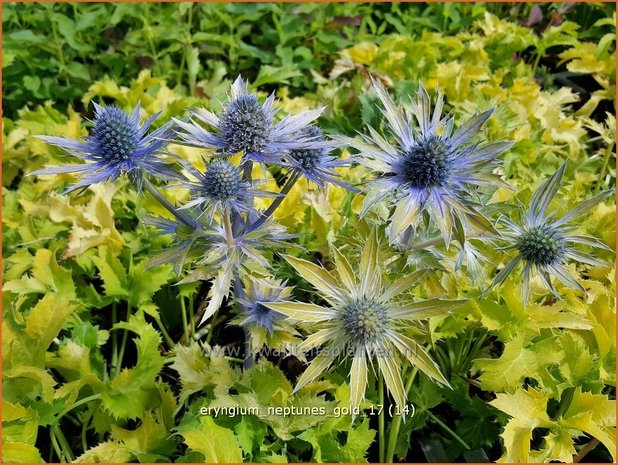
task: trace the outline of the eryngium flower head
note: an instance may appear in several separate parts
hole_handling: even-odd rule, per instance
[[[210,218],[217,211],[226,214],[233,212],[247,212],[253,209],[252,200],[253,196],[271,196],[276,195],[269,192],[252,188],[252,183],[245,181],[239,168],[225,159],[216,159],[210,162],[204,161],[207,169],[202,173],[192,165],[179,158],[177,158],[194,180],[188,179],[179,185],[191,191],[192,199],[181,208],[195,208],[204,213]]]
[[[587,212],[595,205],[609,196],[614,190],[604,191],[580,203],[562,217],[557,218],[554,211],[547,211],[560,186],[566,166],[566,162],[549,178],[542,183],[532,197],[529,210],[524,216],[523,225],[502,217],[501,222],[508,228],[501,234],[504,239],[510,240],[510,245],[503,250],[514,250],[518,253],[495,277],[489,289],[504,282],[509,274],[514,271],[519,264],[523,262],[523,273],[522,300],[525,304],[529,298],[529,287],[531,275],[536,272],[544,284],[557,298],[561,297],[552,284],[551,275],[555,275],[563,285],[579,290],[586,291],[566,266],[567,261],[572,260],[595,266],[605,266],[604,262],[587,253],[576,250],[574,246],[579,244],[611,251],[605,244],[593,237],[571,234],[576,227],[568,224],[581,215]]]
[[[310,124],[319,117],[323,109],[311,110],[292,116],[286,116],[277,122],[276,117],[278,111],[274,106],[275,98],[273,93],[261,104],[255,95],[249,94],[246,84],[239,76],[232,86],[228,102],[219,117],[204,108],[193,111],[188,122],[174,120],[183,131],[178,132],[181,141],[190,146],[215,150],[222,156],[242,153],[244,159],[260,162],[281,163],[281,157],[284,151],[298,149],[310,149],[329,148],[329,143],[306,136],[302,131]],[[206,128],[212,128],[213,132]]]
[[[88,163],[58,167],[49,167],[29,174],[34,175],[58,174],[75,172],[81,174],[82,180],[68,188],[65,193],[105,181],[113,181],[127,172],[140,190],[144,171],[164,180],[177,178],[170,164],[166,163],[157,156],[166,143],[164,139],[170,136],[170,125],[166,124],[150,134],[145,134],[158,115],[158,112],[150,118],[140,127],[140,104],[136,106],[131,115],[126,114],[116,106],[101,107],[95,103],[95,116],[93,128],[88,136],[82,141],[65,138],[41,136],[42,140],[67,150],[70,154],[83,160]]]
[[[239,310],[239,315],[230,322],[239,325],[250,333],[252,353],[259,352],[265,345],[272,349],[285,350],[287,344],[292,343],[298,334],[284,315],[267,307],[264,303],[290,299],[292,288],[284,285],[287,283],[274,279],[248,277],[243,282],[243,296],[237,299]]]
[[[271,249],[282,247],[293,247],[289,240],[297,236],[288,233],[285,227],[271,220],[267,220],[251,231],[234,233],[234,237],[230,238],[224,223],[203,215],[199,219],[199,228],[192,228],[176,220],[160,218],[147,220],[150,224],[160,229],[161,234],[171,234],[174,240],[164,251],[151,259],[148,266],[154,266],[164,263],[172,263],[178,275],[187,264],[188,273],[179,283],[211,280],[210,300],[201,319],[200,324],[206,321],[221,305],[224,299],[228,296],[235,278],[241,280],[248,276],[267,275],[271,262],[263,255]],[[234,285],[240,284],[238,280]]]
[[[415,284],[416,276],[410,275],[388,284],[379,263],[378,251],[379,245],[374,232],[370,234],[361,257],[359,271],[355,272],[343,254],[333,248],[336,275],[322,267],[302,259],[289,256],[283,256],[298,272],[301,276],[315,287],[322,298],[329,303],[328,307],[299,302],[280,302],[266,304],[272,309],[281,312],[298,321],[310,323],[317,330],[298,346],[299,351],[308,351],[322,345],[322,350],[298,380],[296,390],[311,382],[324,372],[340,358],[352,357],[350,378],[351,406],[359,406],[363,399],[368,376],[368,364],[376,360],[388,388],[399,407],[405,404],[406,397],[401,377],[401,356],[432,378],[447,385],[446,380],[422,346],[405,334],[405,322],[418,320],[442,314],[461,302],[436,299],[415,302],[398,298]]]
[[[224,109],[219,121],[221,130],[221,136],[226,144],[226,151],[233,153],[245,152],[250,153],[258,153],[266,149],[269,142],[270,132],[273,122],[274,113],[272,109],[262,106],[255,95],[243,94],[230,102]]]
[[[285,164],[295,176],[302,176],[321,187],[327,182],[333,183],[347,189],[352,189],[349,185],[337,179],[339,175],[333,168],[345,166],[349,164],[349,160],[340,160],[331,153],[336,146],[336,142],[331,141],[331,147],[305,148],[294,149],[287,152],[285,156]],[[323,132],[317,127],[311,124],[301,131],[301,136],[319,142],[326,142]]]
[[[395,141],[394,145],[386,140],[373,128],[369,127],[370,136],[361,136],[363,140],[344,138],[341,139],[361,152],[358,162],[378,174],[376,178],[368,183],[361,213],[365,215],[373,206],[383,201],[394,208],[390,215],[389,238],[394,243],[409,228],[415,229],[424,214],[428,215],[438,227],[446,244],[450,243],[454,229],[458,223],[466,229],[472,228],[493,231],[493,225],[476,209],[477,186],[494,189],[504,184],[499,177],[493,173],[498,155],[511,146],[512,142],[503,142],[484,144],[472,141],[494,110],[489,110],[474,116],[454,131],[454,118],[441,117],[444,103],[443,96],[439,94],[432,114],[430,110],[430,98],[423,85],[419,86],[417,99],[413,104],[411,113],[396,105],[382,85],[374,81],[374,87],[385,109],[385,116]]]

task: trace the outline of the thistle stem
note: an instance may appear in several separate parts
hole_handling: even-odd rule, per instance
[[[242,216],[239,212],[233,212],[232,223],[234,231],[238,231],[246,229],[246,227],[250,220],[248,214],[244,220]],[[252,180],[253,162],[249,160],[246,160],[241,163],[242,175],[243,180],[249,183],[252,187]],[[247,196],[246,203],[251,206],[254,206],[254,200],[253,195],[251,190],[249,190]]]
[[[115,370],[118,363],[118,355],[117,332],[112,330],[112,355],[111,366],[112,370]],[[117,306],[116,302],[112,302],[112,328],[117,322]]]
[[[98,393],[82,399],[78,401],[77,401],[69,407],[62,411],[57,417],[57,420],[61,418],[69,412],[77,407],[92,401],[95,400],[101,399],[102,395],[102,394]]]
[[[156,318],[155,320],[161,332],[166,343],[170,349],[174,347],[175,346],[174,342],[171,337],[167,331],[160,318]]]
[[[392,463],[394,458],[394,453],[402,419],[402,415],[396,415],[393,419],[390,426],[387,449],[385,457],[385,463]],[[406,399],[416,376],[418,370],[415,366],[411,371],[406,381],[405,387]]]
[[[176,218],[187,226],[196,229],[199,227],[197,222],[195,220],[179,210],[171,204],[171,202],[164,197],[159,191],[148,179],[144,178],[143,185],[148,192],[165,208],[173,214]]]
[[[80,436],[83,452],[85,452],[88,450],[87,437],[87,430],[93,415],[92,411],[91,410],[87,417],[83,422],[83,423]]]
[[[289,178],[286,183],[281,190],[277,198],[275,198],[266,211],[252,224],[248,228],[248,232],[256,229],[264,223],[274,212],[282,202],[291,189],[298,179],[299,176],[296,174],[291,174]]]
[[[53,428],[50,428],[50,440],[59,462],[61,462],[66,459],[64,456],[63,452],[61,450],[55,435],[55,428],[51,427]]]
[[[196,332],[195,321],[195,304],[193,295],[191,295],[189,299],[189,307],[191,315],[190,322],[191,320],[191,334],[193,339],[195,339]]]
[[[532,69],[532,74],[534,75],[536,72],[540,62],[540,60],[544,52],[542,53],[537,50],[537,51],[534,63]]]
[[[601,189],[601,184],[602,186],[604,176],[609,164],[613,150],[614,144],[610,144],[607,148],[603,161],[597,184],[595,190],[598,193]]]
[[[597,439],[592,439],[592,440],[582,447],[578,453],[574,456],[573,461],[574,463],[578,463],[582,461],[582,460],[586,455],[600,444],[600,441]]]
[[[223,224],[225,232],[226,244],[230,246],[234,244],[234,238],[231,220],[229,211],[225,211],[224,213],[223,211]]]
[[[383,375],[380,371],[378,385],[378,403],[381,410],[379,414],[378,422],[379,444],[379,463],[385,463],[385,451],[386,447],[385,440],[385,415],[386,409],[384,403],[384,380]]]
[[[456,440],[467,450],[471,449],[469,445],[447,425],[431,412],[428,409],[426,412],[431,419],[440,426],[447,432]]]
[[[249,331],[245,330],[244,332],[245,340],[244,344],[245,348],[245,354],[244,365],[245,369],[251,368],[253,364],[253,356],[251,348],[251,335]],[[240,299],[246,298],[244,290],[238,274],[235,274],[234,279],[233,292],[234,290],[235,301],[238,306],[243,307]]]
[[[209,328],[208,333],[206,337],[206,344],[210,345],[210,341],[211,341],[213,336],[214,330],[219,312],[219,309],[217,309],[212,316],[210,320]]]
[[[72,452],[72,450],[62,431],[57,424],[53,428],[57,439],[60,444],[67,462],[72,462],[75,458]]]
[[[253,356],[251,344],[251,336],[249,331],[245,329],[244,334],[245,332],[245,356],[244,365],[245,369],[249,369],[252,367],[253,363]]]
[[[128,336],[128,330],[124,328],[123,336],[120,347],[118,358],[118,363],[116,367],[114,376],[118,376],[120,372],[125,349]]]
[[[188,345],[190,341],[189,330],[189,325],[187,315],[187,311],[185,303],[185,299],[184,296],[180,295],[181,315],[182,316],[183,332],[185,343],[187,345]]]

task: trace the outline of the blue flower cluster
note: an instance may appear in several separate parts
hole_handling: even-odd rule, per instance
[[[594,238],[572,234],[569,223],[609,195],[609,191],[596,195],[559,219],[547,211],[564,174],[565,165],[539,187],[520,225],[504,217],[492,222],[485,210],[481,196],[507,185],[497,173],[499,155],[513,146],[511,141],[485,142],[477,137],[494,110],[479,113],[456,127],[453,115],[443,115],[444,97],[439,93],[432,111],[429,93],[420,84],[416,100],[405,106],[396,104],[382,85],[374,80],[372,85],[384,108],[386,134],[371,126],[357,137],[327,137],[315,123],[323,109],[306,111],[296,115],[281,115],[273,93],[261,103],[240,77],[235,82],[219,116],[204,108],[192,110],[185,120],[175,119],[149,132],[158,114],[140,125],[140,105],[129,115],[114,106],[96,106],[91,134],[81,141],[42,136],[43,140],[60,147],[84,161],[80,164],[46,168],[31,174],[77,173],[81,179],[67,189],[65,193],[128,175],[139,191],[147,191],[172,213],[175,219],[157,218],[149,221],[164,234],[171,234],[176,240],[162,255],[154,258],[152,263],[173,262],[179,274],[187,263],[190,269],[182,281],[212,280],[211,298],[201,321],[210,318],[233,289],[237,302],[247,313],[242,325],[257,323],[272,332],[273,324],[266,308],[251,299],[277,297],[277,292],[248,291],[242,283],[270,267],[264,251],[287,244],[294,236],[271,218],[297,179],[304,178],[322,188],[329,182],[356,192],[360,191],[339,178],[336,169],[352,162],[365,166],[374,175],[362,186],[364,197],[360,216],[366,216],[380,204],[386,212],[386,231],[391,244],[404,249],[426,244],[432,247],[441,243],[447,248],[455,239],[461,250],[457,266],[465,263],[471,274],[479,275],[481,256],[468,239],[509,242],[505,248],[517,254],[495,277],[490,287],[501,284],[521,262],[524,268],[523,301],[528,301],[530,275],[536,271],[551,292],[558,295],[551,281],[551,273],[567,286],[583,289],[566,266],[568,259],[597,265],[597,259],[572,247],[577,244],[606,247]],[[346,321],[358,328],[358,337],[371,338],[381,327],[380,307],[351,306]],[[267,168],[275,164],[285,177],[280,192],[265,192],[252,177],[255,163]],[[166,149],[171,143],[204,149],[203,169],[199,169]],[[167,186],[180,186],[190,190],[191,198],[185,205],[173,206],[156,187],[164,180]],[[334,151],[343,144],[355,148],[359,153],[343,161]],[[256,210],[254,199],[259,196],[272,198],[267,210]]]

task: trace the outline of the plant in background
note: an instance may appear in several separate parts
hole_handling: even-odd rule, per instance
[[[389,216],[389,238],[392,243],[397,242],[408,228],[415,230],[426,214],[439,229],[446,245],[450,243],[453,234],[465,238],[466,230],[495,233],[492,223],[480,212],[476,189],[480,186],[492,191],[504,184],[498,175],[491,173],[497,165],[497,157],[511,146],[513,142],[495,142],[483,144],[473,141],[494,110],[489,110],[474,116],[454,129],[454,117],[442,117],[444,98],[439,94],[432,114],[429,95],[423,86],[419,85],[417,100],[413,102],[410,110],[397,106],[381,84],[373,79],[373,86],[384,108],[384,115],[396,143],[387,142],[373,127],[367,126],[371,136],[361,135],[362,139],[341,138],[347,143],[361,152],[360,163],[380,176],[368,182],[361,215],[365,215],[373,206],[382,202],[393,208]]]
[[[517,250],[517,256],[509,261],[494,279],[489,289],[504,282],[520,263],[523,262],[522,300],[524,304],[529,301],[531,275],[535,272],[554,296],[560,299],[560,295],[551,282],[553,274],[561,283],[568,287],[585,292],[585,288],[565,265],[569,259],[594,266],[604,266],[604,262],[587,253],[575,249],[573,245],[582,245],[611,251],[611,249],[594,237],[572,234],[575,227],[571,222],[611,195],[612,188],[600,193],[582,202],[561,217],[555,217],[555,211],[548,211],[552,201],[560,187],[565,169],[566,163],[540,185],[532,197],[529,208],[524,217],[524,223],[520,225],[502,216],[501,221],[508,229],[501,231],[502,237],[511,241],[511,245],[504,247],[504,250]]]

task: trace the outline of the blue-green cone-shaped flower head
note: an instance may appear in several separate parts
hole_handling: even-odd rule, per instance
[[[241,165],[249,159],[253,162],[283,164],[283,156],[290,150],[308,148],[329,148],[329,143],[316,141],[304,137],[302,131],[319,117],[323,109],[310,110],[294,115],[285,115],[279,119],[280,109],[276,108],[275,93],[271,94],[261,103],[257,96],[249,92],[246,82],[239,76],[231,86],[228,100],[219,116],[204,108],[193,110],[189,121],[173,120],[181,131],[176,131],[183,143],[192,146],[215,150],[221,155],[228,156],[242,153]]]
[[[413,187],[419,189],[423,189],[434,187],[443,186],[448,178],[452,162],[449,157],[449,152],[448,148],[440,138],[434,135],[420,138],[417,143],[409,148],[403,153],[402,168],[403,175],[406,181]]]
[[[361,217],[378,204],[389,209],[387,236],[392,244],[403,244],[407,237],[416,235],[418,227],[437,226],[447,248],[454,237],[463,244],[466,234],[495,233],[494,225],[481,212],[480,194],[487,194],[505,184],[494,170],[499,164],[498,155],[511,146],[511,142],[486,143],[483,139],[475,140],[480,134],[482,127],[492,114],[492,109],[474,115],[456,128],[453,116],[443,114],[444,96],[439,93],[432,111],[431,99],[426,89],[420,84],[415,100],[408,106],[396,104],[382,84],[374,81],[374,88],[384,108],[384,117],[387,128],[386,135],[381,135],[374,127],[367,126],[369,135],[362,135],[358,138],[339,137],[341,141],[359,150],[356,160],[375,175],[365,183],[365,196],[361,210]]]
[[[563,261],[567,246],[565,239],[559,230],[548,225],[539,225],[531,228],[524,232],[517,243],[517,247],[523,259],[537,266],[548,266],[557,264]]]
[[[530,296],[530,282],[533,275],[537,275],[556,298],[561,298],[559,293],[552,282],[552,276],[556,277],[561,284],[568,287],[585,293],[585,288],[579,281],[580,276],[567,266],[569,260],[593,266],[607,266],[606,262],[589,253],[578,250],[575,246],[580,245],[612,251],[607,245],[593,237],[573,233],[574,228],[573,221],[587,212],[598,203],[608,198],[614,191],[610,189],[581,202],[572,209],[560,217],[555,210],[550,209],[552,201],[560,187],[566,167],[566,162],[551,176],[544,181],[533,194],[530,204],[521,221],[517,222],[505,217],[499,221],[507,227],[500,234],[509,244],[502,250],[510,250],[518,252],[502,269],[495,277],[491,285],[484,294],[494,287],[503,283],[517,268],[519,264],[523,264],[522,300],[525,304]]]
[[[296,391],[314,380],[343,358],[351,357],[350,374],[350,404],[355,407],[362,403],[368,380],[368,372],[371,365],[384,375],[386,385],[397,405],[403,406],[407,400],[401,376],[401,363],[406,360],[440,383],[449,384],[438,367],[419,343],[407,335],[408,323],[446,312],[462,302],[437,299],[411,301],[404,295],[414,284],[416,277],[408,275],[391,282],[381,264],[380,245],[375,229],[364,242],[364,247],[356,270],[338,249],[332,248],[334,269],[330,270],[300,258],[284,255],[284,259],[294,267],[304,279],[311,283],[329,306],[295,301],[282,301],[264,304],[298,322],[309,323],[314,332],[297,347],[304,352],[322,348],[309,367],[297,380]]]
[[[220,126],[222,130],[222,137],[225,141],[227,145],[226,151],[229,153],[243,152],[248,153],[255,153],[263,151],[267,146],[270,141],[270,134],[273,121],[271,117],[263,106],[258,101],[256,96],[251,94],[244,94],[229,103],[224,110],[220,118]]]
[[[332,183],[349,190],[356,190],[339,179],[339,175],[335,170],[335,168],[344,166],[350,163],[350,160],[339,159],[331,153],[337,146],[337,142],[331,141],[327,141],[321,129],[314,125],[309,125],[300,132],[300,136],[307,141],[313,141],[313,146],[302,147],[295,149],[289,151],[286,156],[286,164],[292,173],[298,176],[301,176],[321,187],[327,183]]]
[[[108,106],[103,108],[97,116],[91,136],[98,145],[101,157],[111,164],[124,162],[130,159],[139,145],[140,140],[138,127],[135,121],[116,106]]]
[[[297,162],[300,167],[304,170],[311,171],[320,165],[321,160],[324,158],[325,150],[320,148],[316,149],[304,148],[290,151],[290,158]],[[317,127],[312,125],[307,127],[303,132],[303,136],[307,137],[308,139],[323,140],[324,138],[322,131]]]
[[[240,171],[237,167],[225,160],[221,159],[213,161],[209,164],[203,178],[203,184],[205,193],[214,199],[223,200],[235,199],[241,196],[241,190],[244,188]]]
[[[370,298],[361,298],[353,301],[344,306],[340,311],[340,317],[344,328],[351,340],[358,341],[363,345],[368,345],[378,340],[384,336],[384,332],[388,327],[390,320],[388,314],[388,310],[385,304]]]
[[[179,178],[172,166],[159,156],[171,132],[171,124],[165,124],[150,133],[146,133],[159,114],[153,115],[140,126],[140,118],[141,108],[139,103],[130,114],[126,114],[119,108],[113,105],[103,107],[95,103],[94,126],[89,135],[82,140],[45,136],[38,136],[45,141],[62,148],[86,163],[54,167],[48,167],[31,173],[31,175],[40,175],[70,173],[78,173],[82,179],[67,189],[65,193],[106,181],[113,181],[123,174],[128,174],[139,190],[143,181],[143,174],[147,173],[162,179],[170,180]]]

